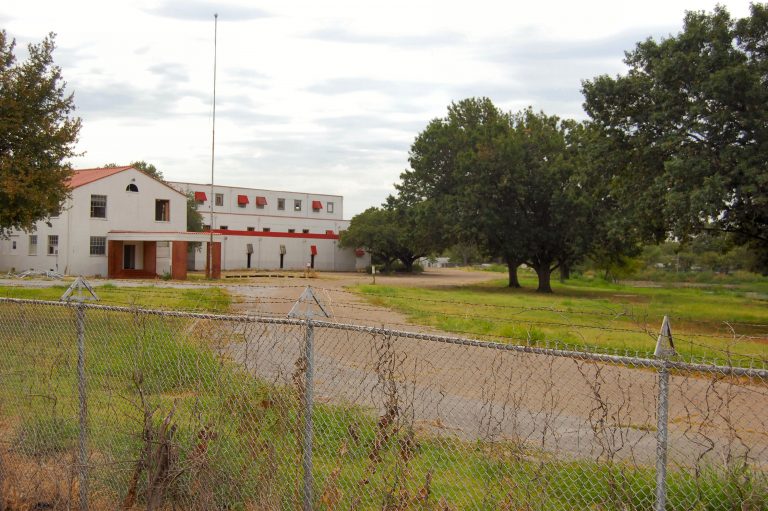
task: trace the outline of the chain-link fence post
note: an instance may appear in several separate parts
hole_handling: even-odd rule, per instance
[[[80,301],[76,306],[77,353],[78,357],[77,363],[78,379],[79,412],[78,467],[79,489],[79,507],[81,511],[87,511],[88,507],[88,485],[87,422],[87,404],[86,385],[85,362],[85,305]]]
[[[306,324],[305,359],[306,359],[306,380],[304,402],[305,400],[304,421],[304,428],[302,457],[303,477],[303,511],[312,511],[313,507],[313,410],[314,351],[313,346],[314,329],[310,315],[307,319]]]
[[[87,444],[88,436],[86,380],[85,363],[85,300],[99,300],[91,285],[80,275],[65,292],[60,299],[64,301],[75,301],[76,319],[77,347],[78,395],[79,405],[78,466],[79,500],[79,511],[88,511],[88,474],[88,453]]]
[[[311,511],[313,507],[313,410],[314,372],[314,326],[312,322],[313,312],[313,307],[317,307],[322,316],[329,317],[328,313],[314,294],[311,287],[307,286],[303,293],[294,305],[288,315],[290,317],[303,317],[306,321],[306,331],[304,351],[304,358],[306,362],[304,394],[304,431],[302,441],[302,465],[303,473],[302,506],[303,511]]]
[[[662,360],[662,364],[659,368],[658,375],[657,431],[656,460],[656,486],[654,511],[664,511],[666,507],[667,487],[667,463],[669,412],[669,375],[668,358],[674,354],[674,348],[668,316],[664,316],[660,333],[658,337],[654,356]]]

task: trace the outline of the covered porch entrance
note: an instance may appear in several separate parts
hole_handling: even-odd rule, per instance
[[[206,274],[214,278],[221,278],[221,246],[220,235],[214,234],[213,244],[209,233],[185,232],[149,232],[127,231],[110,231],[107,235],[107,278],[124,279],[153,279],[162,274],[169,273],[173,280],[187,280],[187,256],[189,243],[204,243],[212,255],[211,268],[206,267]]]

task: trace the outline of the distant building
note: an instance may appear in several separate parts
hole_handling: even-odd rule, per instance
[[[450,257],[443,257],[429,258],[425,257],[419,259],[418,262],[423,268],[446,268],[459,266],[455,263],[450,262]]]
[[[210,186],[187,183],[165,183],[127,166],[121,167],[77,170],[69,183],[73,192],[59,216],[37,223],[33,233],[13,232],[8,239],[0,240],[0,271],[51,270],[67,274],[93,275],[120,278],[150,278],[167,273],[176,278],[185,278],[187,269],[205,269],[211,233],[186,233],[186,192],[194,193],[207,224],[211,198],[214,202],[213,250],[213,270],[260,269],[303,269],[309,264],[320,270],[353,271],[368,264],[369,257],[357,255],[353,249],[339,249],[338,244],[339,232],[349,225],[342,219],[343,197],[216,186],[210,198]]]
[[[213,203],[213,231],[223,236],[222,253],[222,267],[229,270],[254,268],[267,269],[303,269],[308,264],[315,269],[330,271],[351,271],[364,268],[369,262],[370,256],[358,256],[353,249],[342,249],[338,247],[339,233],[349,227],[349,221],[343,219],[343,197],[339,195],[329,195],[215,185],[212,193],[210,184],[201,184],[170,181],[170,185],[184,192],[193,194],[207,230],[210,223],[211,200]],[[206,253],[202,250],[194,253],[194,261],[189,264],[197,269],[204,269]]]

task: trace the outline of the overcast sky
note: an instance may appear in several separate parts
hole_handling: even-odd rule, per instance
[[[0,4],[0,26],[23,47],[54,31],[57,35],[56,63],[60,65],[83,121],[78,148],[84,154],[72,162],[78,168],[143,160],[154,164],[171,180],[210,183],[214,36],[214,13],[219,13],[215,180],[219,184],[345,195],[345,218],[384,201],[407,164],[410,143],[432,118],[444,116],[449,102],[472,96],[487,96],[505,110],[518,110],[527,106],[564,117],[583,118],[580,80],[623,72],[623,52],[649,36],[658,38],[680,31],[685,10],[711,10],[717,2],[696,0],[596,1],[399,1],[245,1],[209,2],[205,0],[141,1],[64,1],[6,0]],[[721,1],[736,18],[748,15],[748,2]]]

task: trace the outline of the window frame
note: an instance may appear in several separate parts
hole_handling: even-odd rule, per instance
[[[38,246],[38,237],[35,233],[35,235],[29,235],[28,240],[28,256],[37,256]]]
[[[302,210],[302,200],[298,199],[294,199],[293,211],[296,212],[301,212]]]
[[[214,193],[214,206],[219,207],[223,207],[224,205],[224,194],[222,193]]]
[[[329,201],[327,202],[326,203],[326,212],[333,215],[335,208],[334,202],[330,201]]]
[[[155,222],[170,222],[171,218],[170,211],[170,199],[155,199]],[[165,218],[158,218],[158,212],[164,212],[166,214],[162,215]],[[162,206],[164,203],[165,208],[158,210],[158,206]]]
[[[59,240],[59,235],[48,235],[47,244],[47,255],[52,256],[58,256]]]
[[[286,210],[285,209],[285,203],[286,199],[284,198],[278,198],[277,201],[277,210],[282,211]]]
[[[107,219],[107,215],[108,199],[107,195],[101,194],[90,194],[90,218],[101,219]],[[94,204],[97,198],[103,198],[103,205],[98,204]],[[96,214],[103,208],[103,215]]]
[[[89,245],[89,256],[106,256],[106,249],[107,241],[106,236],[90,236]],[[101,251],[94,252],[95,247],[97,249],[101,248]],[[96,241],[101,241],[104,243],[93,243]]]

